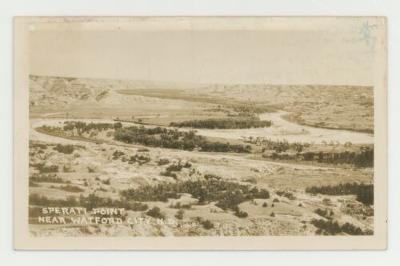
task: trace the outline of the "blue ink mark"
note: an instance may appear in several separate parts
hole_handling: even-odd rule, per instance
[[[371,34],[373,34],[373,30],[377,29],[377,25],[375,24],[369,24],[369,22],[367,21],[362,24],[360,31],[361,36],[361,40],[365,42],[368,46],[369,46],[374,43],[370,41],[377,39]]]

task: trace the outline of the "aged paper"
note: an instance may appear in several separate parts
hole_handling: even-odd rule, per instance
[[[16,17],[15,21],[14,166],[15,215],[14,219],[15,249],[216,250],[266,250],[385,249],[387,238],[387,131],[386,94],[386,20],[380,17]]]

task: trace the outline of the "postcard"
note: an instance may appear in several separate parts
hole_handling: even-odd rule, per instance
[[[386,249],[387,241],[387,51],[386,22],[384,17],[16,17],[14,21],[14,245],[16,249],[77,250],[321,250]]]

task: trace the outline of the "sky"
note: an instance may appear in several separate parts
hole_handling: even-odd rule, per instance
[[[221,83],[234,84],[238,83],[299,84],[360,85],[371,85],[373,81],[373,54],[370,39],[366,40],[359,28],[349,29],[342,27],[338,29],[305,28],[297,29],[284,28],[279,30],[273,28],[250,30],[211,30],[203,29],[189,30],[185,29],[173,30],[143,30],[139,29],[121,30],[82,29],[78,27],[30,31],[30,74],[40,75],[99,78],[204,83]]]

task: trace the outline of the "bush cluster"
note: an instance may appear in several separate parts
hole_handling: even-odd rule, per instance
[[[233,144],[218,142],[213,142],[207,141],[204,137],[196,135],[194,131],[185,132],[169,129],[159,127],[151,128],[132,126],[132,127],[117,129],[114,135],[115,140],[127,143],[135,143],[147,146],[186,150],[191,151],[195,149],[206,152],[227,152],[248,153],[252,150],[250,145]]]
[[[114,160],[118,160],[121,156],[125,155],[125,153],[121,151],[117,150],[115,151],[114,151],[112,159]]]
[[[297,152],[302,152],[304,148],[308,147],[311,145],[308,143],[302,143],[298,142],[290,143],[286,140],[274,140],[263,138],[252,138],[248,140],[247,141],[247,142],[255,144],[259,144],[263,147],[263,151],[268,150],[273,150],[278,153],[285,152],[289,150],[293,150]]]
[[[55,174],[32,174],[29,179],[33,182],[38,182],[38,183],[42,182],[49,183],[70,183],[70,181],[67,181],[59,177]]]
[[[170,127],[187,127],[196,128],[217,129],[239,129],[248,128],[271,127],[271,121],[265,121],[261,120],[257,117],[233,117],[231,118],[213,118],[201,120],[192,120],[180,122],[174,122],[170,123]]]
[[[47,166],[43,163],[37,163],[39,164],[31,165],[35,167],[36,167],[40,174],[41,173],[55,173],[59,171],[59,167],[57,165],[53,165]]]
[[[204,204],[208,202],[215,201],[217,206],[225,210],[229,209],[235,211],[240,203],[257,198],[268,199],[270,194],[267,190],[231,182],[212,179],[201,181],[188,181],[176,183],[165,183],[152,186],[150,185],[140,187],[136,189],[130,189],[122,191],[121,194],[124,199],[139,201],[166,201],[171,198],[175,199],[179,198],[181,194],[186,193],[190,194],[199,201],[199,204]]]
[[[362,147],[357,151],[335,151],[337,152],[329,151],[324,152],[322,151],[315,152],[313,151],[303,151],[304,144],[297,143],[292,143],[290,144],[286,141],[276,141],[278,142],[268,141],[272,143],[270,143],[268,148],[263,148],[263,151],[268,150],[274,150],[274,152],[270,154],[263,154],[263,157],[268,158],[275,160],[285,160],[308,161],[314,161],[319,163],[336,164],[348,164],[353,165],[356,167],[373,167],[374,163],[374,147]],[[296,152],[288,153],[287,150],[294,150]]]
[[[88,133],[93,130],[103,131],[104,130],[113,129],[117,129],[122,127],[122,124],[118,122],[119,123],[92,123],[94,122],[89,123],[78,121],[65,121],[64,124],[63,129],[64,131],[77,130],[77,133],[80,135],[84,133]]]
[[[293,194],[293,193],[285,191],[277,191],[276,194],[282,197],[282,196],[288,198],[290,200],[295,200],[296,198]]]
[[[165,217],[165,216],[161,211],[159,207],[153,207],[153,208],[148,210],[146,213],[147,215],[152,217],[155,218],[160,219],[164,219]]]
[[[314,212],[319,215],[327,219],[332,219],[334,215],[334,212],[331,210],[326,209],[324,210],[319,208],[314,211]]]
[[[150,157],[147,155],[140,155],[136,154],[136,155],[130,157],[129,161],[128,162],[129,164],[133,164],[137,162],[140,166],[141,165],[145,164],[151,161]]]
[[[337,195],[356,195],[356,200],[366,205],[372,205],[374,201],[374,188],[373,184],[346,183],[344,184],[340,184],[332,186],[333,185],[323,186],[313,186],[306,189],[306,193],[314,194]]]
[[[235,216],[236,216],[240,218],[244,218],[248,217],[248,213],[239,209],[239,208],[237,205],[233,208],[234,212]]]
[[[180,211],[179,209],[175,215],[175,219],[176,218],[180,220],[182,220],[184,217],[184,210],[180,209]]]
[[[196,217],[195,220],[201,225],[202,225],[203,228],[207,230],[214,228],[214,224],[209,220],[206,220],[201,217]]]
[[[170,163],[171,162],[167,159],[162,158],[156,163],[160,166],[165,165]]]
[[[321,163],[338,164],[349,164],[353,165],[357,167],[373,167],[374,161],[374,149],[369,147],[364,147],[358,152],[342,151],[344,152],[306,152],[301,154],[303,160],[308,161],[316,161]]]
[[[177,179],[177,174],[173,172],[169,171],[164,171],[160,172],[160,174],[161,176],[172,177],[172,178]]]
[[[53,149],[61,153],[68,154],[72,154],[75,149],[74,145],[67,145],[57,144]]]
[[[77,186],[69,185],[63,185],[65,186],[53,187],[67,192],[80,193],[78,192],[82,192],[85,190]]]
[[[316,233],[320,235],[336,235],[340,234],[357,235],[370,235],[373,233],[369,231],[364,231],[360,228],[351,224],[346,222],[345,224],[341,225],[336,221],[320,219],[315,219],[310,222],[318,229]]]

